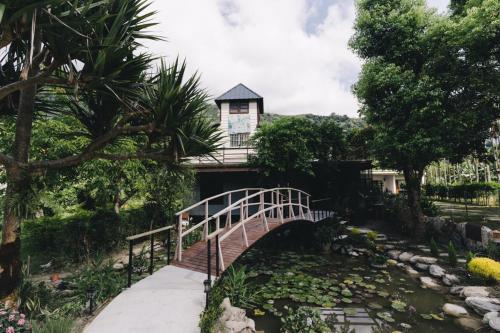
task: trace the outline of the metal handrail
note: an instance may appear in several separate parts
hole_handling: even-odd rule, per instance
[[[171,243],[171,231],[175,227],[171,225],[169,226],[163,227],[127,237],[126,239],[129,243],[129,254],[127,272],[128,273],[127,280],[127,287],[131,286],[132,279],[133,265],[133,251],[134,241],[145,237],[150,236],[150,261],[148,270],[150,275],[153,274],[154,266],[154,235],[161,232],[168,231],[167,236],[167,265],[171,264],[170,263]]]

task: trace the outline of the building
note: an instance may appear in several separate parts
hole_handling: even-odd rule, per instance
[[[401,184],[405,183],[404,177],[402,173],[395,170],[379,169],[371,169],[372,178],[372,182],[378,186],[383,192],[388,192],[394,194],[398,194],[401,188]]]
[[[248,187],[260,187],[258,170],[248,165],[249,157],[256,153],[249,143],[249,139],[258,128],[261,116],[264,112],[264,101],[262,96],[240,83],[214,100],[219,110],[219,127],[223,134],[222,147],[212,156],[207,156],[191,159],[190,162],[197,172],[197,183],[194,194],[194,201],[201,200],[223,192]],[[210,209],[219,209],[218,203],[224,206],[225,202],[214,202]]]
[[[254,151],[248,144],[249,139],[258,128],[261,116],[264,112],[264,108],[263,97],[259,95],[244,85],[240,83],[214,100],[219,110],[219,125],[224,137],[221,148],[216,153],[213,157],[203,157],[191,160],[192,164],[199,168],[214,166],[220,167],[225,166],[232,166],[232,167],[246,163]]]

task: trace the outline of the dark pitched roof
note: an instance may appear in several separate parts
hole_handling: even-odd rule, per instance
[[[221,102],[225,101],[244,100],[256,100],[258,104],[260,113],[264,113],[263,106],[263,97],[259,95],[244,85],[240,83],[223,94],[214,100],[220,109]]]

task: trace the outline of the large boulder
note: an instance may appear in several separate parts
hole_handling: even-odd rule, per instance
[[[433,277],[437,277],[439,278],[445,275],[445,270],[441,267],[438,265],[434,264],[429,266],[429,272]]]
[[[473,309],[477,314],[483,315],[489,312],[496,312],[500,311],[500,299],[496,298],[486,297],[474,296],[470,296],[472,297],[467,297],[465,301],[467,305]]]
[[[468,315],[468,311],[463,307],[455,304],[449,303],[447,303],[443,305],[443,312],[444,312],[448,315],[455,317],[463,317]]]

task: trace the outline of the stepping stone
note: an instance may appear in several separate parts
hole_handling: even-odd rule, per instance
[[[438,277],[438,278],[442,277],[446,273],[444,269],[438,265],[437,265],[434,264],[429,266],[429,273],[434,277]]]
[[[468,311],[463,307],[455,304],[449,303],[447,303],[443,305],[443,312],[444,312],[449,315],[455,317],[463,317],[468,315]]]
[[[434,290],[441,290],[442,287],[441,286],[436,280],[430,277],[420,277],[420,281],[421,281],[423,287]]]
[[[470,296],[472,297],[467,297],[465,301],[468,306],[471,307],[474,311],[480,315],[483,315],[489,312],[496,312],[500,311],[500,299],[496,298],[485,297],[475,296]]]
[[[399,260],[403,262],[408,262],[414,255],[413,253],[409,252],[404,252],[399,255]]]

